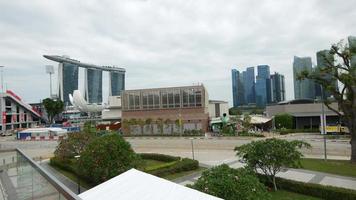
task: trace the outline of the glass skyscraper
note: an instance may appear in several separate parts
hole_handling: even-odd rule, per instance
[[[121,95],[122,91],[125,90],[125,73],[123,72],[110,72],[110,96],[117,96]]]
[[[255,90],[256,98],[256,105],[259,107],[265,107],[268,102],[270,102],[271,91],[270,82],[270,67],[267,65],[261,65],[257,66],[257,73]]]
[[[249,67],[245,69],[247,70],[243,72],[243,78],[244,92],[245,100],[246,104],[255,103],[255,76],[254,67]]]
[[[276,72],[270,76],[271,88],[271,102],[273,103],[277,103],[283,101],[285,101],[285,81],[284,76]]]
[[[59,64],[59,78],[60,76],[59,83],[59,96],[64,103],[66,105],[70,105],[69,94],[72,94],[74,90],[78,90],[78,74],[79,70],[77,65],[65,62]]]
[[[314,99],[315,97],[315,88],[314,81],[313,81],[309,79],[299,80],[297,79],[298,74],[305,70],[311,72],[312,72],[312,61],[310,57],[300,57],[294,56],[293,66],[294,84],[294,89],[295,99]]]
[[[330,63],[330,64],[334,64],[334,57],[329,52],[329,50],[323,50],[316,53],[317,63],[317,65],[314,70],[320,73],[320,69],[324,68],[325,67]],[[321,93],[321,85],[317,83],[315,83],[315,98],[317,99],[321,99],[322,96],[325,100],[326,99],[332,96],[332,94],[324,89],[323,90],[323,96]],[[329,81],[330,81],[331,85],[332,85],[337,88],[338,87],[337,82],[337,80],[332,80],[332,75],[330,74],[325,74],[324,78]]]
[[[234,69],[232,69],[232,86],[233,102],[233,106],[236,107],[244,104],[245,103],[244,96],[244,88],[242,82],[242,75],[238,70]]]
[[[85,69],[86,83],[85,87],[86,94],[85,92],[85,97],[88,103],[94,103],[101,104],[102,102],[102,70],[92,69]]]

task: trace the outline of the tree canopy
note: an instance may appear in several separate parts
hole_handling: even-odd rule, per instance
[[[332,45],[328,53],[324,55],[322,59],[323,61],[321,66],[317,66],[318,70],[311,72],[307,71],[303,71],[298,75],[298,79],[310,79],[321,85],[325,91],[330,93],[338,104],[338,110],[330,106],[331,101],[324,99],[324,103],[328,108],[346,119],[346,122],[351,134],[351,161],[356,163],[356,37],[349,36],[348,43],[341,41],[339,43]]]
[[[116,134],[109,134],[100,137],[96,139],[89,143],[82,153],[78,164],[82,170],[79,172],[85,177],[90,177],[91,181],[96,184],[103,182],[126,171],[130,169],[138,166],[140,160],[138,155],[134,152],[129,143],[125,141],[122,137]]]
[[[64,105],[63,101],[59,100],[54,100],[50,98],[47,98],[42,101],[42,102],[47,113],[48,117],[50,123],[54,123],[53,122],[54,117],[64,111]]]
[[[266,187],[262,184],[251,170],[243,169],[234,169],[225,164],[217,166],[203,172],[201,176],[192,187],[197,190],[222,198],[226,200],[262,200],[269,199],[269,195],[267,192]]]
[[[259,169],[266,175],[273,184],[276,191],[277,189],[275,179],[276,174],[281,171],[282,167],[291,167],[300,166],[300,159],[303,155],[297,150],[303,147],[309,148],[310,144],[306,143],[306,142],[294,140],[295,141],[289,141],[273,138],[271,139],[261,140],[252,142],[238,147],[235,147],[235,151],[237,151],[237,156],[241,157],[243,161],[247,163],[247,166],[254,170],[255,172]]]

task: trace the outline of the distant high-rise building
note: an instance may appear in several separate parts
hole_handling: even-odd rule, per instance
[[[101,70],[93,69],[85,69],[85,97],[89,104],[90,103],[102,103],[102,72]]]
[[[317,65],[314,70],[320,73],[320,70],[329,65],[330,64],[334,65],[334,56],[328,52],[330,51],[328,50],[323,50],[316,53],[317,63]],[[328,91],[326,91],[324,87],[323,91],[324,91],[322,96],[321,92],[321,85],[317,83],[315,83],[315,98],[320,99],[321,99],[321,97],[324,97],[325,100],[333,95]],[[324,78],[327,80],[329,80],[332,85],[336,88],[338,88],[337,80],[332,80],[333,78],[331,74],[325,74]]]
[[[285,81],[284,76],[276,72],[270,76],[271,94],[271,102],[273,103],[277,103],[283,101],[285,101]]]
[[[270,67],[267,65],[261,65],[257,66],[257,72],[255,89],[256,101],[256,105],[259,107],[265,107],[268,102],[270,102],[271,93],[270,82]]]
[[[247,70],[243,72],[243,82],[244,88],[245,102],[246,104],[255,103],[255,78],[254,67],[249,67],[245,69]]]
[[[72,94],[74,90],[78,90],[78,78],[79,70],[77,65],[71,63],[65,62],[61,62],[63,63],[59,63],[58,70],[58,85],[59,93],[58,95],[60,98],[65,104],[65,105],[69,105],[70,103],[69,98],[69,94]]]
[[[244,88],[242,84],[242,75],[238,70],[234,69],[232,69],[232,84],[233,102],[233,106],[236,107],[237,107],[244,104],[245,103],[244,98]]]
[[[79,67],[84,68],[85,72],[84,76],[85,81],[84,86],[85,92],[84,92],[86,100],[90,103],[102,103],[102,71],[106,71],[110,73],[110,77],[109,79],[110,83],[109,88],[110,88],[109,93],[110,96],[114,96],[121,95],[121,91],[125,89],[125,69],[116,67],[108,66],[102,66],[84,63],[77,60],[71,59],[65,56],[44,55],[45,58],[55,61],[59,63],[58,74],[59,89],[58,94],[59,98],[66,104],[64,105],[70,105],[69,94],[73,94],[73,90],[78,90],[78,79]]]
[[[125,90],[125,72],[110,72],[110,82],[109,86],[110,90],[110,96],[120,96],[122,91]]]
[[[313,68],[312,67],[312,61],[310,57],[300,57],[294,56],[293,66],[294,84],[294,89],[295,99],[314,99],[315,97],[315,90],[314,81],[310,80],[311,79],[298,80],[297,78],[298,74],[305,70],[311,72],[312,72]]]

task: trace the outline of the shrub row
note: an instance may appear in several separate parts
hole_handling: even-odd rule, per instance
[[[186,171],[194,170],[199,168],[199,163],[198,161],[186,158],[183,159],[177,162],[173,165],[168,167],[156,169],[157,170],[146,170],[146,172],[156,176],[163,177],[172,174],[181,172]]]
[[[56,157],[52,157],[50,160],[50,165],[61,169],[67,171],[74,173],[76,173],[76,170],[74,166],[73,167],[73,162],[69,159],[63,160]]]
[[[321,131],[318,129],[277,129],[276,131],[280,133],[281,135],[285,135],[291,133],[317,133]]]
[[[305,183],[276,177],[276,181],[277,187],[278,189],[282,189],[293,192],[312,196],[321,198],[327,200],[334,200],[339,199],[348,200],[352,200],[356,199],[356,190],[352,190],[341,188],[336,187],[310,183]],[[273,187],[271,183],[270,183],[265,175],[258,174],[258,176],[261,182],[270,187]]]
[[[238,133],[238,136],[243,136],[258,137],[266,137],[262,134],[258,133],[250,133],[246,131],[242,131]]]
[[[140,154],[139,154],[142,159],[148,159],[160,161],[165,162],[169,162],[176,161],[180,160],[180,157],[167,155],[163,154],[151,153],[142,153]]]

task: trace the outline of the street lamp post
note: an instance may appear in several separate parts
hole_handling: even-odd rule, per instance
[[[79,161],[80,155],[76,155],[75,157],[77,161],[77,170],[78,168],[76,175],[77,173],[77,189],[79,195],[81,193],[80,188],[80,180],[78,172],[79,172]]]
[[[192,156],[193,160],[195,160],[194,151],[194,147],[193,142],[194,138],[190,138],[191,142]]]

